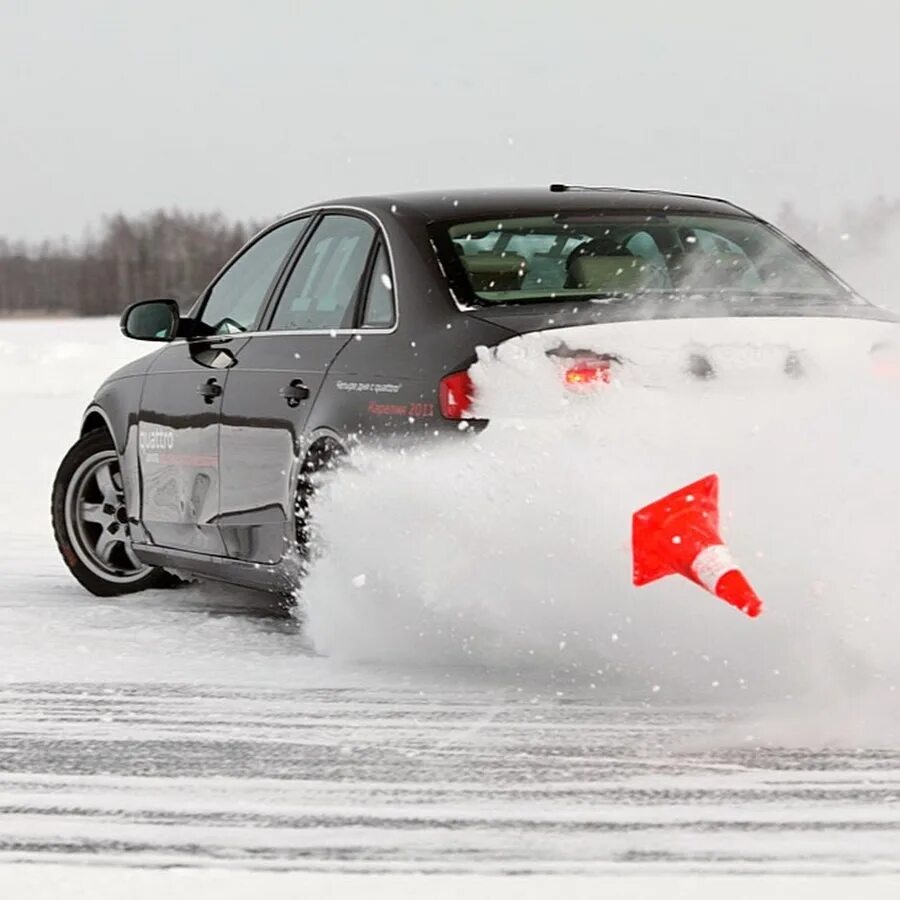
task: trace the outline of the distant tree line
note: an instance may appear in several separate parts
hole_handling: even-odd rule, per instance
[[[114,315],[135,298],[172,297],[184,305],[191,302],[230,256],[260,227],[257,223],[232,223],[219,213],[201,214],[159,210],[132,217],[118,214],[104,220],[98,234],[75,244],[64,240],[31,244],[0,239],[0,315]],[[863,206],[847,211],[830,222],[821,223],[803,216],[790,204],[783,205],[778,216],[778,225],[842,273],[869,261],[892,261],[893,245],[900,236],[900,200],[877,199]]]
[[[31,244],[0,239],[0,315],[97,315],[116,314],[132,300],[153,297],[172,297],[184,305],[193,300],[229,257],[258,229],[254,223],[232,223],[219,213],[197,214],[159,210],[132,217],[118,214],[104,220],[99,233],[75,244],[64,240]]]

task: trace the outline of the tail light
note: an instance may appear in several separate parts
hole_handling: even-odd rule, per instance
[[[620,362],[619,358],[606,354],[601,355],[583,351],[569,351],[567,347],[564,352],[557,351],[551,354],[559,362],[564,383],[567,388],[576,391],[589,390],[612,383],[613,378],[613,362]]]
[[[612,363],[621,361],[613,355],[596,355],[580,352],[565,355],[551,352],[549,355],[560,361],[564,385],[573,390],[587,389],[597,386],[612,383]],[[459,371],[448,374],[441,379],[439,387],[439,402],[441,414],[447,419],[456,420],[466,418],[471,408],[475,392],[473,383],[467,371]]]
[[[439,388],[439,402],[442,415],[448,419],[461,419],[465,417],[470,408],[474,394],[474,387],[470,377],[466,371],[450,373],[441,380]]]
[[[589,350],[572,348],[562,343],[546,351],[547,355],[557,363],[564,385],[574,391],[588,390],[611,383],[613,379],[613,363],[621,364],[622,360],[613,354],[593,352]]]
[[[567,386],[576,386],[587,385],[599,382],[607,384],[611,382],[611,362],[607,359],[582,359],[574,361],[564,369],[564,380]]]

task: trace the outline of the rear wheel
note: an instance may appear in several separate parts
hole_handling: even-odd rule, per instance
[[[316,442],[309,450],[300,469],[295,497],[294,514],[296,547],[300,557],[302,573],[304,575],[313,555],[313,525],[310,511],[311,503],[323,473],[335,469],[347,452],[334,438],[324,438]]]
[[[178,583],[178,579],[161,569],[145,564],[134,555],[118,455],[106,431],[92,431],[80,439],[65,456],[56,475],[52,497],[52,516],[55,538],[63,559],[76,579],[91,593],[105,597],[126,594],[150,588],[171,587]]]

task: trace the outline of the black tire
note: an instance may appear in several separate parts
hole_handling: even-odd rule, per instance
[[[314,554],[314,526],[310,514],[310,505],[323,472],[335,471],[345,459],[346,452],[342,445],[331,437],[319,440],[312,446],[304,459],[299,472],[294,506],[295,542],[301,565],[301,575],[306,573]]]
[[[152,588],[176,587],[180,580],[162,569],[143,564],[131,551],[130,527],[126,517],[118,455],[107,431],[97,430],[84,435],[68,452],[61,463],[54,481],[51,510],[54,534],[58,548],[68,568],[81,585],[94,595],[105,597],[119,596]]]

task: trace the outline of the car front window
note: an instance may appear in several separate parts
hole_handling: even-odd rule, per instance
[[[255,322],[280,267],[309,221],[309,217],[302,217],[285,223],[264,234],[248,247],[225,271],[211,288],[199,320],[214,334],[233,334],[248,330]]]

